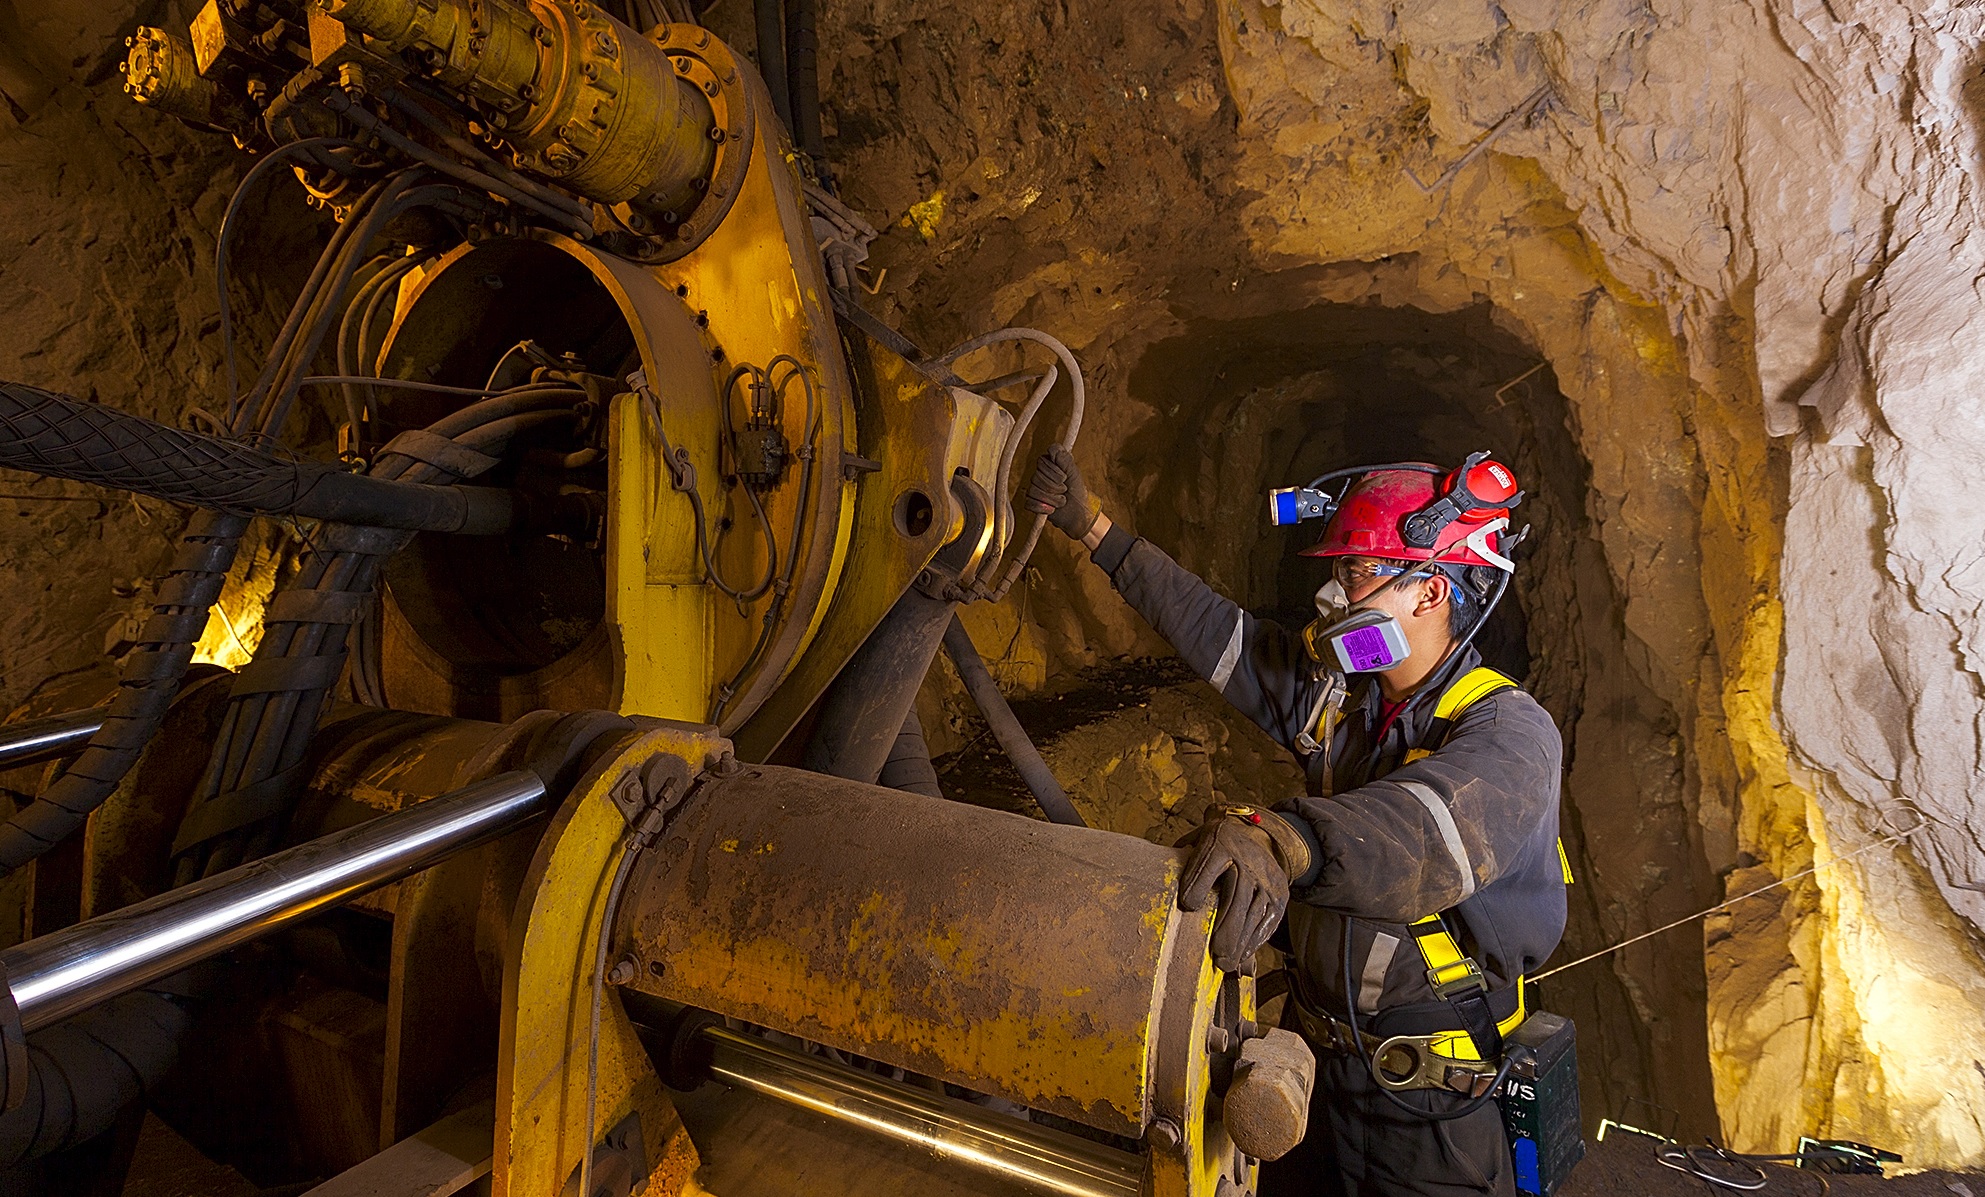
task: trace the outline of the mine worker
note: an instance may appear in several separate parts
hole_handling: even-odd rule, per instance
[[[1178,902],[1191,911],[1219,896],[1211,949],[1220,968],[1247,973],[1286,913],[1291,986],[1283,1022],[1310,1042],[1319,1062],[1306,1140],[1263,1172],[1263,1193],[1373,1195],[1514,1192],[1514,1166],[1490,1087],[1504,1035],[1523,1020],[1520,976],[1541,964],[1558,943],[1566,919],[1566,873],[1557,839],[1562,740],[1544,709],[1507,678],[1483,667],[1471,641],[1513,573],[1507,509],[1522,499],[1505,467],[1478,453],[1459,471],[1412,463],[1325,475],[1352,479],[1335,499],[1317,485],[1285,493],[1328,522],[1319,543],[1303,552],[1330,562],[1316,622],[1300,635],[1252,615],[1103,513],[1068,453],[1059,446],[1042,456],[1027,494],[1028,505],[1086,548],[1120,593],[1217,691],[1300,757],[1308,792],[1212,808],[1194,834]],[[1392,1036],[1419,1036],[1376,1059],[1373,1049]],[[1379,1085],[1377,1069],[1403,1089]]]

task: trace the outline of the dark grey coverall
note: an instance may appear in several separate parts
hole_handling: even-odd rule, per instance
[[[1540,966],[1558,943],[1566,920],[1566,892],[1556,847],[1562,747],[1558,730],[1531,695],[1509,688],[1479,700],[1462,713],[1439,748],[1428,743],[1439,687],[1415,695],[1376,745],[1381,697],[1372,678],[1354,687],[1333,745],[1330,785],[1322,785],[1322,753],[1305,758],[1310,794],[1284,803],[1267,794],[1257,800],[1301,819],[1319,849],[1312,873],[1296,880],[1286,921],[1297,999],[1343,1020],[1346,935],[1361,1030],[1380,1035],[1432,1033],[1461,1026],[1452,1009],[1434,994],[1407,924],[1444,911],[1462,949],[1482,966],[1499,1020],[1515,1010],[1515,978]],[[1308,1138],[1294,1153],[1264,1168],[1263,1194],[1443,1194],[1513,1191],[1511,1162],[1495,1104],[1445,1124],[1414,1118],[1388,1102],[1359,1058],[1314,1044],[1320,1063]],[[1092,555],[1122,596],[1222,695],[1292,751],[1323,684],[1298,637],[1273,622],[1255,619],[1149,543],[1114,526]],[[1416,1091],[1399,1096],[1424,1109],[1449,1110],[1464,1099],[1442,1091]],[[1480,662],[1472,647],[1446,676],[1456,679]],[[1431,747],[1431,756],[1402,765],[1409,749]]]

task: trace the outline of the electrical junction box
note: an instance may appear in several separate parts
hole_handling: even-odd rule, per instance
[[[1550,1197],[1585,1153],[1581,1134],[1574,1024],[1562,1016],[1540,1012],[1531,1015],[1504,1040],[1504,1051],[1514,1059],[1510,1072],[1497,1096],[1513,1158],[1516,1190],[1539,1197]]]

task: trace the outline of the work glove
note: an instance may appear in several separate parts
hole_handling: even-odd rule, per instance
[[[1226,972],[1253,975],[1255,956],[1280,924],[1289,902],[1291,878],[1309,871],[1309,850],[1306,841],[1277,814],[1245,806],[1210,807],[1202,824],[1179,843],[1194,850],[1181,880],[1177,906],[1188,912],[1202,911],[1217,892],[1219,904],[1209,946],[1216,967]]]
[[[1088,534],[1101,514],[1101,505],[1087,489],[1071,453],[1063,446],[1055,444],[1041,455],[1024,499],[1029,510],[1047,515],[1049,522],[1069,537],[1078,541]]]

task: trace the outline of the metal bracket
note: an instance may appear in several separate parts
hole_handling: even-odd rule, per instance
[[[640,833],[651,814],[658,813],[665,818],[679,806],[690,790],[693,780],[688,763],[679,756],[659,755],[646,762],[638,772],[630,772],[621,777],[609,791],[609,797],[631,831]]]

